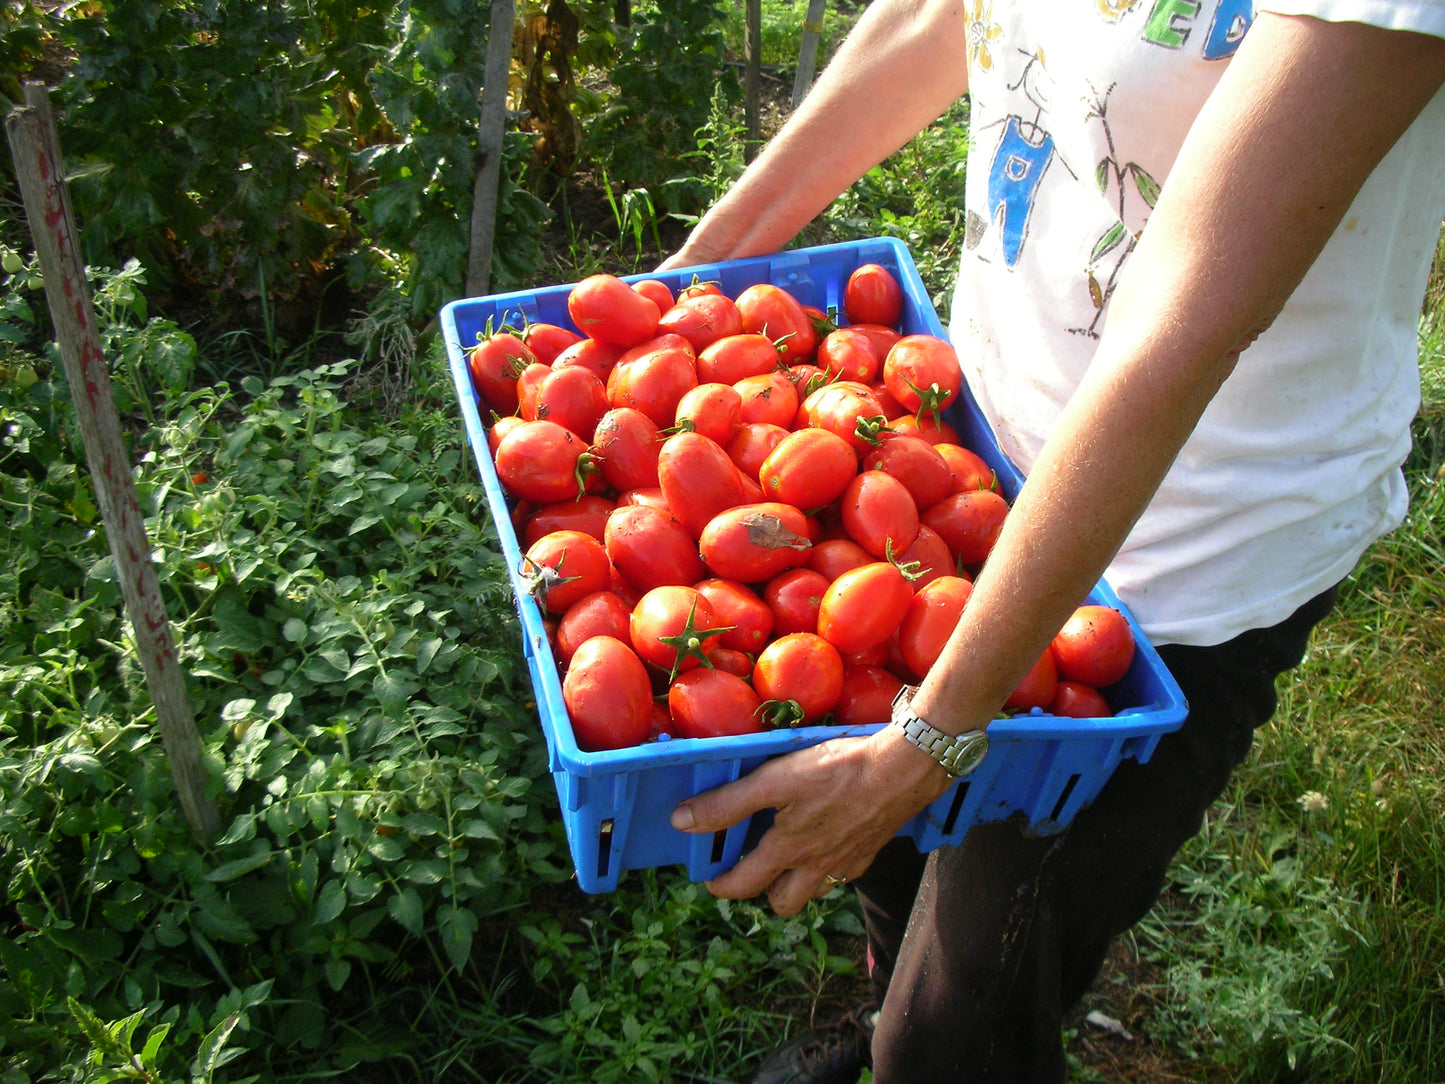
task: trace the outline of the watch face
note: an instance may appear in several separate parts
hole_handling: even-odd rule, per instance
[[[973,770],[982,761],[988,750],[989,744],[987,736],[981,732],[976,732],[956,740],[940,762],[951,775],[962,776]]]

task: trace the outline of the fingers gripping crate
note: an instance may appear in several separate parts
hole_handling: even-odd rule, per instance
[[[722,833],[693,835],[672,829],[668,816],[680,801],[746,775],[769,759],[830,739],[867,735],[879,727],[809,726],[744,736],[703,739],[663,739],[630,749],[589,752],[579,748],[572,733],[540,609],[521,574],[522,551],[512,523],[509,504],[493,465],[484,422],[467,363],[467,349],[490,327],[541,322],[572,328],[566,302],[572,283],[454,302],[442,310],[443,337],[463,422],[511,577],[541,729],[580,886],[589,893],[611,892],[625,871],[681,865],[691,880],[709,879],[731,867],[762,833],[771,817],[764,812]],[[1035,712],[996,721],[989,728],[991,748],[982,763],[900,830],[923,852],[960,840],[971,826],[1019,816],[1038,835],[1059,831],[1098,794],[1122,760],[1147,761],[1162,735],[1179,727],[1186,711],[1181,693],[1151,645],[1106,583],[1100,582],[1088,600],[1124,610],[1136,639],[1135,657],[1128,674],[1109,693],[1115,716],[1096,719],[1066,719]],[[901,333],[946,335],[906,247],[895,239],[880,238],[636,276],[662,279],[674,292],[694,281],[716,281],[730,298],[756,282],[780,285],[804,304],[842,313],[844,287],[852,270],[865,263],[878,263],[892,271],[905,292]],[[966,390],[945,416],[967,446],[984,458],[998,475],[1001,491],[1012,501],[1022,482]]]

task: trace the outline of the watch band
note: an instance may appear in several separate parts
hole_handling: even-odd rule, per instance
[[[989,740],[984,730],[976,730],[957,735],[951,735],[931,726],[911,708],[911,699],[916,686],[904,686],[893,699],[891,724],[900,727],[906,740],[925,752],[944,768],[950,776],[957,777],[967,774],[981,762],[989,747]]]

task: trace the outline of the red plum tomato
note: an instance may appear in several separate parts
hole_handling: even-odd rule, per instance
[[[1130,626],[1121,611],[1111,606],[1090,604],[1078,607],[1051,641],[1051,649],[1059,674],[1064,680],[1084,683],[1102,689],[1117,683],[1126,675],[1135,653],[1135,644]]]
[[[560,615],[585,595],[606,589],[611,584],[611,566],[603,542],[590,534],[575,530],[564,529],[548,533],[531,545],[526,552],[523,563],[523,574],[535,583],[534,594],[547,612]]]
[[[765,709],[777,709],[779,721],[792,725],[815,723],[834,708],[842,692],[844,664],[836,648],[818,634],[804,632],[786,634],[771,641],[756,658],[753,674],[753,686],[763,700]]]
[[[696,541],[686,527],[668,511],[647,504],[618,505],[609,517],[604,534],[604,544],[611,562],[624,580],[643,591],[662,585],[689,585],[704,577],[705,572]]]
[[[584,335],[610,345],[625,348],[638,344],[654,335],[661,312],[656,302],[636,291],[616,276],[600,273],[585,278],[573,286],[568,295],[567,306],[572,324]]]
[[[653,701],[650,677],[641,659],[625,642],[609,636],[594,636],[579,646],[573,656],[562,681],[562,695],[578,746],[587,752],[632,747],[647,741],[652,734]]]
[[[555,638],[557,655],[565,668],[582,643],[594,636],[603,635],[626,641],[630,640],[629,624],[632,607],[623,597],[610,590],[600,590],[584,596],[571,605],[559,619]]]
[[[849,275],[844,288],[843,309],[850,323],[870,323],[892,327],[898,325],[901,319],[904,302],[902,285],[890,270],[876,263],[865,263],[857,268]]]
[[[767,730],[760,711],[761,699],[750,683],[742,677],[721,668],[691,670],[678,676],[668,689],[668,706],[676,736],[680,738],[712,738],[757,733]]]

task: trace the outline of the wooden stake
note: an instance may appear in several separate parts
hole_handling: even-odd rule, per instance
[[[48,95],[43,85],[26,84],[24,102],[7,117],[7,133],[55,329],[104,526],[182,809],[195,839],[205,841],[219,826],[218,809],[204,796],[206,773],[201,762],[202,746],[171,636],[113,397],[109,375],[100,344]]]
[[[826,0],[810,0],[803,28],[798,66],[791,98],[791,107],[794,111],[799,107],[812,83],[816,70],[817,57],[826,7]]]
[[[467,295],[476,298],[489,292],[499,185],[503,156],[509,76],[515,14],[515,0],[491,0],[478,128],[478,150],[479,166],[474,185],[470,232],[470,247],[466,286]]]

